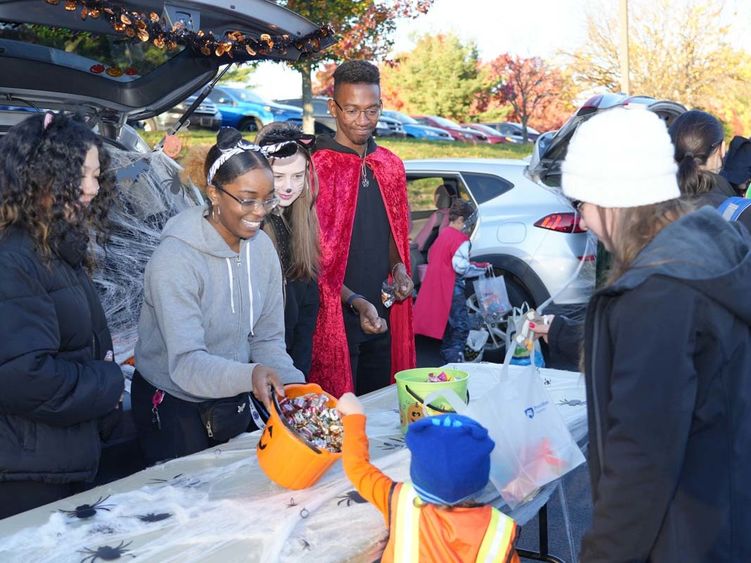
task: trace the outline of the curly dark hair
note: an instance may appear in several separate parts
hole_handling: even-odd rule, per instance
[[[339,85],[344,84],[374,84],[380,87],[380,76],[379,69],[374,65],[366,61],[360,60],[351,60],[343,63],[337,67],[333,74],[334,84],[334,92],[336,93]]]
[[[108,212],[114,200],[115,174],[110,168],[110,159],[101,139],[78,116],[38,113],[11,128],[0,142],[0,234],[12,226],[26,230],[33,239],[38,253],[44,258],[51,257],[51,246],[65,234],[72,232],[87,241],[92,228],[98,243],[104,247],[109,237]],[[92,146],[97,146],[100,166],[99,193],[88,206],[80,202],[85,156]],[[90,249],[85,258],[86,267],[92,268],[94,264],[93,254]],[[49,123],[45,128],[45,118]]]

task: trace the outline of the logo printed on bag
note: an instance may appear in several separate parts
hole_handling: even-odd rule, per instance
[[[544,401],[538,404],[528,407],[524,410],[524,414],[530,419],[532,419],[538,414],[542,412],[548,407],[549,401]]]
[[[244,402],[243,404],[237,407],[237,413],[240,414],[243,412],[246,406],[246,405]]]

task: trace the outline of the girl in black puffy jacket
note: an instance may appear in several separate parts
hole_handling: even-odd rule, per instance
[[[89,232],[95,232],[101,243],[105,242],[107,230],[106,216],[113,198],[114,178],[100,140],[87,126],[66,116],[40,112],[14,127],[0,141],[0,320],[0,494],[0,519],[67,496],[95,478],[101,453],[100,432],[117,416],[124,385],[122,373],[113,359],[112,343],[105,316],[88,273],[94,262],[89,251]]]

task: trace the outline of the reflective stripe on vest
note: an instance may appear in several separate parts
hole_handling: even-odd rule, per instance
[[[410,483],[403,483],[399,491],[396,505],[395,526],[394,563],[416,563],[419,558],[419,528],[420,510],[413,504],[417,498],[416,492]]]
[[[493,507],[491,517],[475,562],[480,563],[505,562],[514,538],[515,522],[509,517],[494,508]]]
[[[410,483],[403,483],[398,492],[394,522],[394,563],[417,563],[419,558],[420,528],[420,508],[415,506],[415,500],[419,498]],[[514,520],[497,510],[493,508],[491,512],[491,518],[486,530],[476,559],[477,563],[491,563],[505,561],[511,549],[516,526]]]

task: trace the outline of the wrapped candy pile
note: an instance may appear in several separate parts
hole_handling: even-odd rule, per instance
[[[442,371],[438,374],[431,372],[429,372],[427,382],[444,382],[451,381],[452,377],[444,372]]]
[[[336,453],[341,451],[343,435],[343,426],[338,411],[334,408],[326,407],[329,399],[326,395],[311,393],[290,399],[286,398],[282,399],[279,404],[282,415],[290,427],[303,439],[313,446],[331,451]]]

